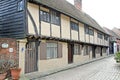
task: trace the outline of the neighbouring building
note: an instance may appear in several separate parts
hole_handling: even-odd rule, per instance
[[[113,28],[112,31],[118,35],[120,37],[120,31],[120,29],[118,28]],[[120,39],[119,37],[119,39],[117,39],[117,51],[120,51]]]
[[[110,35],[109,42],[109,52],[110,54],[114,54],[119,51],[120,44],[119,39],[120,41],[120,35],[119,37],[116,33],[109,29],[105,27],[103,29]]]
[[[106,33],[96,21],[87,14],[81,11],[82,3],[78,3],[83,1],[81,0],[75,0],[76,7],[64,0],[0,0],[0,17],[1,17],[0,21],[2,26],[0,26],[0,37],[14,38],[18,40],[17,41],[19,45],[19,65],[22,69],[23,74],[35,72],[45,72],[66,66],[73,63],[78,63],[91,60],[92,59],[107,56],[107,52],[109,44],[109,34]]]

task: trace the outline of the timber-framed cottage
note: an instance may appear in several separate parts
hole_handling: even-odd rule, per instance
[[[109,40],[108,38],[109,36],[97,22],[87,14],[81,11],[81,0],[75,0],[76,7],[64,0],[0,0],[0,37],[14,38],[18,40],[19,46],[19,65],[22,69],[23,74],[35,72],[45,72],[59,68],[61,68],[64,66],[68,66],[69,64],[81,62],[88,61],[95,58],[102,57],[107,55],[107,51],[109,44]]]

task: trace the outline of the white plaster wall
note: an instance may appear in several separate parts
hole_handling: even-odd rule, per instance
[[[62,38],[69,39],[70,39],[70,18],[62,14],[61,15],[61,28]]]
[[[52,32],[52,36],[55,37],[59,37],[60,39],[60,26],[52,24],[51,23]]]
[[[50,36],[50,23],[45,22],[41,21],[41,35],[48,36]]]
[[[86,41],[88,44],[90,40],[90,36],[86,34],[85,37],[86,37]]]
[[[72,36],[72,40],[78,40],[78,32],[74,30],[71,30]]]
[[[84,24],[80,23],[79,24],[79,29],[80,41],[85,42],[85,35],[84,28]]]
[[[27,7],[31,15],[32,16],[37,28],[38,34],[39,32],[39,6],[35,4],[30,3],[29,2]],[[28,17],[28,32],[31,34],[35,34],[35,31],[34,26],[29,16]]]
[[[21,69],[21,74],[25,74],[25,52],[26,48],[25,47],[27,40],[23,39],[25,40],[18,40],[19,42],[19,66]]]

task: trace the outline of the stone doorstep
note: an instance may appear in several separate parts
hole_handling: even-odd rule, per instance
[[[103,59],[109,57],[114,56],[112,55],[107,55],[109,56],[101,57],[96,59],[92,59],[88,61],[81,63],[75,63],[69,64],[66,66],[62,66],[64,67],[60,68],[46,72],[41,73],[39,72],[34,72],[25,74],[25,76],[23,77],[27,78],[23,80],[31,80],[32,80],[43,77],[57,73],[63,71],[77,67],[87,64],[93,62]],[[24,79],[20,79],[22,80]]]

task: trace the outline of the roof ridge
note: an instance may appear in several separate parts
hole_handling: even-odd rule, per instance
[[[82,11],[78,10],[75,6],[64,0],[34,0],[34,1],[43,5],[45,5],[60,12],[65,14],[71,17],[72,18],[73,18],[79,21],[92,27],[104,33],[105,33],[105,32],[101,26],[96,22],[97,21],[93,19],[90,15],[88,17],[88,14]]]

